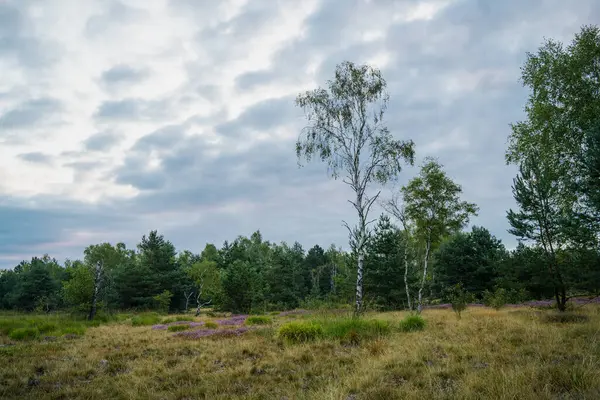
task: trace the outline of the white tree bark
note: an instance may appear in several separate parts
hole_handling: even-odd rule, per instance
[[[426,244],[426,248],[424,260],[424,267],[422,279],[420,287],[418,293],[418,307],[417,312],[421,314],[422,308],[422,292],[424,288],[425,283],[427,274],[428,266],[429,255],[431,246],[431,242],[429,237],[428,236]]]
[[[101,285],[101,279],[103,266],[102,262],[97,262],[95,266],[94,283],[94,289],[91,304],[90,312],[88,316],[88,320],[92,320],[95,316],[97,309],[97,303],[100,285]]]
[[[410,292],[408,284],[408,253],[407,248],[408,244],[408,240],[405,240],[404,253],[404,281],[407,298],[408,305],[408,309],[412,312],[412,306],[411,301]]]

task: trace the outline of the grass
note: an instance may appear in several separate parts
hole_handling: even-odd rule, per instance
[[[467,308],[459,321],[451,310],[424,310],[422,315],[427,322],[425,330],[408,333],[400,331],[400,324],[409,314],[404,312],[370,313],[360,322],[351,322],[338,315],[298,318],[274,316],[273,323],[253,328],[239,336],[214,336],[190,340],[177,340],[170,332],[153,330],[147,325],[132,326],[131,320],[88,328],[84,336],[76,340],[59,340],[52,342],[40,340],[11,341],[8,337],[0,335],[0,341],[14,345],[0,347],[0,399],[93,399],[116,398],[163,399],[205,398],[210,399],[322,399],[326,400],[365,399],[500,399],[547,400],[561,398],[600,399],[600,306],[587,306],[577,312],[588,320],[549,322],[545,319],[552,311],[506,308],[499,311],[487,308]],[[276,334],[290,323],[294,326],[320,326],[320,332],[314,340],[289,345]],[[364,333],[369,338],[352,345],[344,339],[352,331]],[[225,331],[233,327],[218,327]]]
[[[160,322],[162,324],[167,324],[175,322],[191,322],[195,321],[195,318],[190,316],[179,315],[179,316],[170,317],[162,319]]]
[[[0,345],[5,337],[15,341],[25,340],[40,339],[70,335],[75,335],[80,336],[85,334],[87,328],[94,327],[113,320],[105,315],[97,320],[92,321],[88,321],[82,316],[75,316],[67,314],[31,314],[21,315],[13,313],[2,313],[0,316]]]
[[[419,331],[425,329],[426,323],[423,317],[419,315],[411,315],[413,314],[407,316],[400,321],[399,327],[401,331],[406,332],[410,332]]]
[[[216,329],[220,326],[215,322],[211,321],[207,321],[206,323],[205,321],[204,327],[207,329]]]
[[[272,318],[266,316],[262,316],[254,315],[247,318],[245,323],[248,325],[265,325],[270,324],[273,322]]]
[[[134,316],[131,320],[132,326],[147,326],[157,324],[163,319],[158,313],[151,312],[149,313],[145,313]]]
[[[184,325],[173,325],[168,327],[168,331],[171,332],[175,332],[182,331],[190,329],[190,325],[188,325],[182,324]]]

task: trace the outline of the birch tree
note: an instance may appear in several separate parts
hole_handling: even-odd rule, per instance
[[[218,290],[219,280],[219,273],[216,262],[213,261],[203,260],[192,265],[186,272],[188,276],[193,283],[195,290],[186,291],[184,295],[186,298],[186,311],[188,305],[189,299],[195,291],[196,296],[196,316],[198,316],[202,307],[211,304],[212,298]]]
[[[343,220],[344,226],[348,229],[350,246],[357,256],[357,273],[355,303],[355,313],[359,314],[363,307],[363,274],[365,245],[369,234],[369,212],[381,191],[372,192],[374,184],[384,184],[397,178],[403,161],[413,165],[414,153],[414,142],[395,139],[384,124],[383,117],[388,105],[389,97],[386,91],[386,83],[379,70],[367,65],[359,65],[346,61],[336,67],[334,79],[327,82],[327,88],[320,88],[297,95],[296,104],[304,110],[308,123],[299,136],[296,146],[297,157],[308,162],[315,156],[328,164],[330,174],[335,179],[342,177],[342,181],[352,189],[355,197],[349,201],[357,212],[358,222],[352,226]]]
[[[432,251],[444,237],[457,232],[466,226],[471,216],[477,214],[478,208],[475,204],[459,200],[462,190],[461,186],[452,181],[442,169],[442,165],[432,158],[426,158],[418,176],[410,180],[408,184],[401,189],[405,208],[405,216],[414,224],[416,236],[424,247],[423,266],[423,271],[417,299],[417,313],[422,312],[422,294],[428,274],[428,266]]]

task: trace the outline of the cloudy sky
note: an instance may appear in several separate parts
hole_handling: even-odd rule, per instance
[[[338,63],[347,60],[379,66],[388,82],[391,104],[385,121],[396,137],[415,140],[418,165],[424,156],[437,156],[452,178],[464,186],[464,198],[480,205],[480,215],[471,222],[486,226],[510,248],[515,242],[507,232],[505,210],[513,205],[510,187],[515,170],[503,163],[509,124],[520,119],[527,92],[519,84],[519,69],[527,51],[535,51],[545,37],[568,42],[583,24],[600,21],[600,3],[596,0],[300,0],[0,0],[0,267],[12,267],[21,260],[46,253],[59,259],[81,257],[83,248],[92,243],[122,241],[133,247],[150,229],[157,229],[179,248],[199,252],[208,241],[218,244],[259,229],[269,241],[298,241],[306,246],[348,242],[341,219],[353,220],[353,210],[346,200],[350,193],[343,183],[328,178],[325,164],[314,163],[298,169],[293,146],[305,119],[293,101],[298,92],[325,85]],[[418,171],[406,167],[400,181],[405,182]]]

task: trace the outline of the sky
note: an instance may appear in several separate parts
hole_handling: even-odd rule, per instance
[[[517,170],[503,160],[511,124],[523,118],[523,109],[528,93],[520,81],[520,66],[548,37],[568,44],[583,25],[600,21],[600,3],[596,0],[300,0],[0,0],[0,268],[11,268],[24,259],[47,254],[60,260],[81,258],[86,245],[104,242],[123,242],[132,248],[154,228],[179,249],[200,252],[207,242],[219,245],[258,230],[271,242],[299,242],[307,249],[315,244],[347,247],[347,233],[341,220],[355,221],[350,188],[328,176],[326,163],[312,162],[299,167],[294,144],[307,119],[293,101],[299,93],[326,85],[338,64],[346,60],[379,68],[387,81],[390,103],[384,120],[395,138],[415,141],[416,165],[404,167],[396,187],[387,189],[382,196],[389,196],[414,175],[425,156],[437,157],[451,178],[463,186],[463,199],[478,204],[480,211],[470,224],[485,226],[510,249],[517,242],[507,231],[506,210],[515,206],[510,186]],[[373,208],[374,219],[383,211]]]

